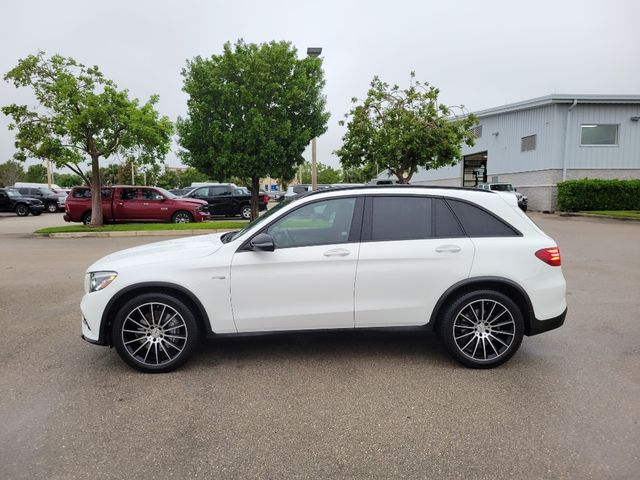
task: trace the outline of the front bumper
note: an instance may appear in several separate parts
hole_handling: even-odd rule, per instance
[[[526,335],[531,336],[540,334],[550,330],[558,328],[563,325],[566,317],[567,312],[567,308],[559,315],[559,316],[544,320],[539,320],[535,318],[535,317],[531,319],[528,330]]]
[[[194,221],[198,222],[202,222],[207,221],[210,219],[210,213],[207,211],[196,211],[194,215]]]
[[[42,213],[45,209],[45,206],[42,204],[38,205],[29,205],[29,209],[31,213],[36,212]]]

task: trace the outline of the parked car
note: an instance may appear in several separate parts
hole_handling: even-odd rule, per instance
[[[205,200],[209,205],[209,213],[212,215],[224,215],[230,217],[238,215],[245,219],[251,219],[251,193],[247,188],[238,186],[234,184],[208,184],[208,185],[196,187],[182,197],[187,198],[191,198]],[[263,192],[259,192],[259,210],[263,211],[267,209],[267,205],[269,201],[269,196]]]
[[[476,368],[496,367],[509,359],[518,349],[524,335],[534,335],[562,326],[566,315],[565,284],[558,245],[519,210],[513,196],[479,189],[377,186],[316,191],[283,202],[238,231],[155,243],[111,254],[95,262],[86,271],[85,294],[81,302],[82,336],[91,343],[114,346],[125,363],[145,372],[171,371],[189,359],[201,337],[223,334],[248,334],[295,330],[403,327],[436,330],[451,355],[463,365]]]
[[[45,205],[40,200],[22,196],[16,189],[10,188],[0,188],[0,211],[5,212],[15,212],[17,216],[28,216],[30,212],[34,216],[40,215],[45,209]]]
[[[117,186],[115,187],[103,187],[101,191],[102,197],[102,206],[104,221],[108,223],[149,222],[163,222],[180,223],[201,222],[209,219],[206,201],[177,197],[164,189],[155,187]],[[91,221],[91,190],[87,187],[74,187],[71,192],[66,202],[64,220],[68,222],[81,222],[88,225]]]
[[[37,188],[35,189],[43,188],[52,191],[58,198],[58,209],[63,209],[69,190],[64,189],[56,184],[50,184],[45,183],[21,182],[17,182],[14,184],[14,188]]]
[[[193,188],[189,187],[187,188],[178,188],[169,190],[170,192],[178,197],[180,197],[184,195],[193,190]]]
[[[284,195],[285,199],[294,197],[298,195],[306,193],[312,191],[312,184],[297,184],[288,186],[287,190]],[[317,184],[317,190],[324,190],[332,187],[331,185],[325,184]]]
[[[45,187],[20,187],[15,189],[23,196],[40,200],[45,206],[45,210],[49,213],[56,213],[59,209],[63,208],[60,196],[56,194],[52,191]]]
[[[477,185],[477,188],[486,190],[506,192],[510,192],[516,196],[518,205],[522,210],[526,212],[528,208],[528,197],[518,192],[516,188],[515,189],[511,183],[500,182],[502,183],[493,182],[495,183],[481,183]]]

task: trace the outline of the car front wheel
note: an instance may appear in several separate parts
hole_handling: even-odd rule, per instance
[[[172,223],[191,223],[193,220],[193,218],[189,212],[183,211],[178,211],[173,215],[172,219]]]
[[[58,204],[53,202],[49,202],[46,206],[46,209],[48,213],[56,213],[58,210]]]
[[[112,325],[112,341],[120,357],[129,365],[141,371],[151,373],[167,372],[175,369],[187,361],[194,351],[199,341],[199,331],[198,324],[191,310],[179,299],[167,294],[143,294],[127,302],[118,312]]]
[[[519,308],[510,298],[500,292],[489,290],[481,290],[462,295],[454,301],[447,309],[439,326],[440,335],[446,348],[454,358],[464,365],[473,368],[490,368],[498,366],[510,359],[519,348],[524,334],[524,321]]]
[[[25,205],[24,205],[21,204],[16,206],[15,211],[18,217],[19,216],[28,216],[29,212],[29,208]]]

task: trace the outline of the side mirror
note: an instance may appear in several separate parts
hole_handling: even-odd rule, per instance
[[[165,197],[161,196],[160,199],[161,202],[163,202],[167,199]]]
[[[254,250],[263,251],[275,251],[275,244],[270,234],[264,233],[260,233],[253,238],[248,245]]]

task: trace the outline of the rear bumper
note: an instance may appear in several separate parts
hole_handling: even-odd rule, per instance
[[[544,320],[539,320],[534,317],[530,320],[529,328],[527,334],[529,336],[537,335],[544,332],[554,329],[558,328],[563,325],[567,312],[566,308],[559,316]]]

